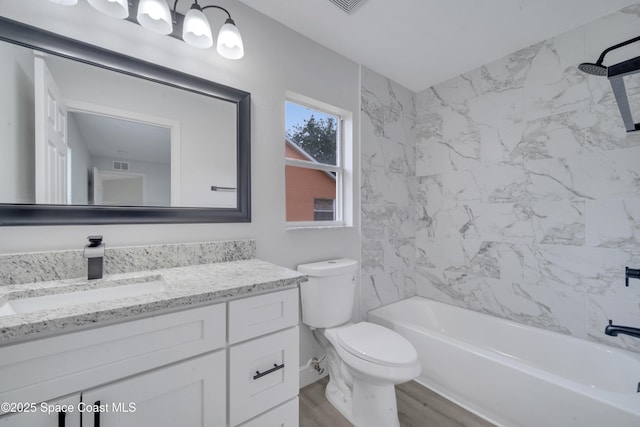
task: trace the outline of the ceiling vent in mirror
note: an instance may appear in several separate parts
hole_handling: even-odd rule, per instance
[[[353,13],[354,10],[359,6],[365,2],[367,0],[329,0],[336,5],[346,13],[349,14]]]
[[[128,162],[118,161],[113,161],[113,169],[115,170],[128,171],[129,169],[129,164]]]

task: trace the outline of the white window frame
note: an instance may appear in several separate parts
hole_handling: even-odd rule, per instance
[[[287,230],[318,228],[326,228],[349,227],[353,226],[353,116],[351,112],[302,95],[287,91],[286,96],[286,101],[293,103],[337,117],[337,140],[336,165],[331,165],[314,161],[285,158],[285,167],[290,166],[335,173],[336,181],[335,221],[286,221]]]

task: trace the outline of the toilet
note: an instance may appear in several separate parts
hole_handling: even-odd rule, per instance
[[[300,265],[298,271],[308,276],[308,281],[300,285],[303,323],[320,332],[327,341],[327,362],[329,373],[329,381],[325,393],[328,400],[356,427],[399,427],[395,390],[395,385],[412,380],[420,374],[421,367],[415,348],[403,337],[391,330],[378,325],[366,322],[352,323],[351,318],[355,293],[355,282],[358,263],[353,259],[336,259]]]

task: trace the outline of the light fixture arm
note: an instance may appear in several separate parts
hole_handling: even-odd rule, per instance
[[[228,15],[228,19],[231,19],[231,16],[229,12],[224,8],[220,6],[214,5],[210,5],[202,7],[202,10],[204,10],[208,8],[214,8],[219,9],[223,11]]]
[[[220,6],[214,5],[208,5],[203,7],[198,4],[198,0],[193,0],[194,2],[191,7],[191,8],[195,8],[201,11],[203,11],[206,9],[211,8],[215,8],[223,11],[228,15],[228,19],[233,21],[229,12],[224,8]],[[180,0],[175,0],[173,9],[172,9],[174,17],[174,21],[175,23],[175,18],[177,11],[177,5],[179,1]]]

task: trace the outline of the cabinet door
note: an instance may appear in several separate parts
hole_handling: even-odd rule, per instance
[[[44,409],[41,403],[36,405],[36,411],[31,413],[9,414],[0,416],[0,427],[80,427],[80,415],[78,411],[80,400],[80,395],[76,394],[67,397],[46,402]],[[64,411],[64,414],[60,414],[58,410]]]
[[[192,427],[211,427],[226,426],[226,359],[224,351],[219,351],[124,380],[83,393],[81,405],[86,405],[86,409],[82,414],[82,426],[87,427],[146,427],[169,426]]]

